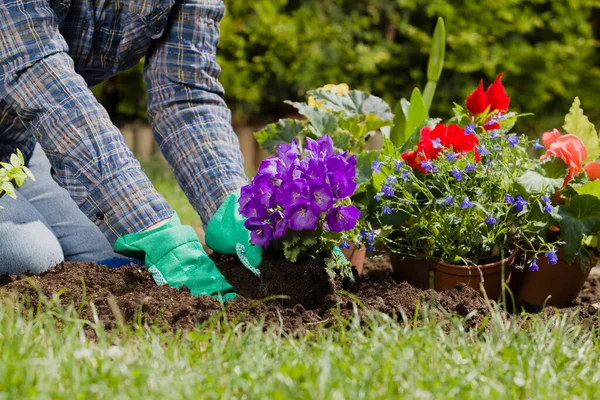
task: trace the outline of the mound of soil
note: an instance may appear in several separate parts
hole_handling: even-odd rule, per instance
[[[361,314],[373,309],[400,319],[413,320],[418,305],[428,302],[438,318],[444,318],[445,312],[462,316],[473,315],[466,324],[466,329],[478,326],[489,312],[489,307],[477,291],[463,285],[446,292],[423,291],[405,282],[398,283],[392,278],[389,260],[381,259],[368,262],[364,276],[358,277],[354,284],[344,287],[331,285],[318,261],[293,268],[268,257],[261,266],[261,279],[256,277],[231,258],[215,258],[220,269],[238,291],[237,298],[224,304],[210,297],[191,295],[187,289],[176,290],[167,286],[157,286],[147,270],[134,267],[112,269],[89,263],[63,263],[41,275],[24,277],[0,276],[0,296],[13,295],[36,306],[40,295],[49,298],[59,296],[63,305],[72,302],[81,312],[81,317],[94,321],[94,314],[108,331],[120,324],[140,323],[172,329],[191,330],[198,324],[223,317],[223,310],[228,319],[238,322],[264,318],[267,326],[273,326],[287,332],[303,331],[318,326],[330,326],[336,323],[338,316],[351,316],[357,304]],[[597,324],[597,306],[600,302],[600,278],[592,277],[587,282],[576,305],[562,312],[578,310]],[[278,298],[267,301],[256,301],[277,294],[286,294],[287,298]]]

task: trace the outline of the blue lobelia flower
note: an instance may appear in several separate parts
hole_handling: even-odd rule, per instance
[[[514,204],[515,200],[511,195],[505,193],[504,198],[505,203],[512,204]]]
[[[551,199],[547,196],[542,196],[541,199],[544,203],[543,211],[548,213],[550,214],[554,213],[555,209],[555,208],[552,204],[552,203]]]
[[[489,150],[484,146],[480,146],[478,149],[478,151],[481,156],[488,155],[490,154]]]
[[[432,140],[432,144],[433,148],[438,149],[443,149],[444,147],[441,143],[441,139],[439,138],[434,139],[436,140]]]
[[[402,161],[397,161],[394,169],[396,171],[398,171],[406,164]]]
[[[545,253],[545,257],[547,258],[548,264],[552,265],[556,265],[558,261],[557,250],[556,248],[552,248],[551,250]]]
[[[380,173],[380,170],[382,163],[378,161],[373,161],[371,166],[371,170],[375,173]]]
[[[462,175],[463,172],[461,170],[453,169],[455,170],[451,170],[450,173],[455,179],[457,181],[462,181],[463,178]]]
[[[518,136],[514,135],[510,135],[506,137],[506,141],[508,142],[510,148],[514,148],[519,142],[519,140]]]
[[[388,175],[385,180],[386,183],[395,183],[397,180],[397,178],[393,175]]]
[[[403,170],[401,174],[400,178],[405,181],[409,178],[410,174],[411,173],[407,170]]]
[[[449,162],[453,162],[457,160],[457,156],[456,153],[452,152],[446,154],[446,160]]]
[[[524,200],[521,196],[518,196],[515,201],[514,204],[517,210],[517,211],[521,212],[524,208],[526,206],[529,204],[528,201]]]
[[[475,134],[475,125],[473,124],[469,124],[465,126],[464,131],[465,134]]]
[[[344,238],[342,242],[339,246],[340,249],[349,249],[351,248],[347,240],[345,239]]]
[[[460,208],[463,209],[467,209],[473,206],[473,204],[469,199],[468,197],[464,197],[463,201],[460,204]]]
[[[393,197],[395,192],[392,186],[392,185],[387,184],[382,187],[382,191],[383,195],[389,197]]]
[[[476,164],[471,163],[467,163],[467,164],[464,170],[465,172],[469,173],[473,172],[476,168]]]
[[[529,269],[533,272],[537,272],[539,269],[539,267],[537,263],[537,257],[534,257],[529,264]]]
[[[490,226],[495,225],[497,222],[493,215],[489,215],[485,220],[485,223]]]
[[[383,205],[382,208],[382,214],[384,215],[388,215],[393,213],[393,209],[386,205]]]
[[[431,160],[426,160],[428,161],[421,161],[421,167],[427,172],[429,172],[434,171],[435,167],[435,166]]]
[[[383,196],[383,193],[380,192],[378,193],[373,197],[376,201],[380,201],[382,196]]]
[[[545,149],[545,146],[539,143],[540,140],[538,138],[535,142],[533,147],[535,151],[536,150]]]
[[[455,202],[453,197],[451,196],[446,196],[444,199],[444,203],[447,205],[453,205],[454,203]]]

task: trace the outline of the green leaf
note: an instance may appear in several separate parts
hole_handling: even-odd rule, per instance
[[[594,126],[584,114],[581,105],[580,99],[576,96],[569,113],[565,118],[565,122],[563,127],[567,133],[578,136],[582,141],[587,149],[588,155],[586,161],[595,161],[600,155],[600,145],[597,133]]]
[[[582,195],[591,195],[596,197],[600,199],[600,180],[597,180],[593,181],[589,181],[584,184],[580,186],[574,186],[573,188],[577,194]]]
[[[378,155],[378,151],[374,150],[362,152],[356,155],[357,164],[356,165],[356,183],[360,186],[365,184],[369,182],[373,174],[371,167],[372,166],[372,162],[376,160]]]
[[[413,134],[415,129],[425,121],[429,118],[428,112],[420,92],[418,88],[415,88],[411,94],[410,105],[404,137],[403,136],[404,142]]]
[[[538,194],[544,194],[553,193],[563,185],[563,179],[549,178],[535,171],[528,171],[515,179],[515,183],[521,194],[526,196]]]
[[[344,112],[349,116],[365,114],[375,114],[385,121],[392,121],[394,117],[390,107],[385,101],[378,97],[365,92],[355,90],[351,91],[347,94],[341,96],[332,92],[323,90],[317,90],[308,92],[318,101],[325,101],[324,107],[336,112]]]
[[[12,154],[10,157],[10,163],[11,163],[13,167],[18,168],[22,166],[23,166],[22,159],[18,158],[20,157],[15,154]]]
[[[429,119],[425,121],[414,129],[414,130],[408,139],[400,149],[400,154],[411,150],[416,146],[420,139],[420,134],[422,129],[426,126],[428,126],[432,128],[436,125],[441,122],[441,119],[433,118],[434,119]]]
[[[439,81],[443,68],[445,56],[446,34],[444,19],[439,16],[433,35],[432,47],[429,60],[427,76],[429,81],[435,82]]]
[[[429,110],[430,110],[435,93],[437,85],[437,83],[432,81],[428,81],[425,88],[423,95],[423,100],[428,111]]]
[[[400,146],[404,143],[401,143],[405,130],[406,124],[406,117],[407,113],[405,114],[402,104],[402,100],[407,100],[403,99],[397,103],[393,111],[394,113],[393,126],[390,131],[390,139],[394,145]]]
[[[294,139],[299,137],[305,126],[303,122],[292,119],[283,119],[276,123],[268,126],[264,129],[255,133],[254,136],[262,148],[273,154],[276,150],[279,144],[290,144]]]
[[[558,217],[562,234],[566,243],[563,248],[567,261],[571,264],[582,249],[584,238],[600,231],[600,199],[591,195],[580,195],[573,198],[569,206],[559,205]]]

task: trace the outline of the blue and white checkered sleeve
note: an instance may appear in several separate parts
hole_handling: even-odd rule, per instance
[[[218,0],[178,0],[171,12],[167,27],[162,37],[156,40],[153,52],[148,56],[145,76],[149,97],[148,113],[158,145],[174,171],[179,183],[193,206],[206,224],[227,196],[247,182],[238,139],[231,126],[231,114],[224,101],[224,89],[218,81],[220,69],[216,61],[216,54],[219,37],[219,23],[224,13],[223,1]]]
[[[0,94],[10,107],[16,111],[25,127],[35,135],[52,164],[54,177],[62,187],[66,188],[81,210],[100,227],[112,244],[122,234],[140,231],[171,216],[172,212],[167,202],[156,192],[127,147],[118,129],[112,124],[106,111],[95,99],[83,78],[75,72],[73,62],[67,53],[67,45],[58,30],[56,16],[45,0],[0,0],[0,67]]]

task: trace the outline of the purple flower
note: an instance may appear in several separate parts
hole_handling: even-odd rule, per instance
[[[263,219],[267,218],[268,214],[267,210],[260,202],[259,197],[254,197],[243,206],[244,207],[240,206],[240,214],[249,219]]]
[[[273,240],[279,239],[284,236],[287,230],[287,223],[282,212],[278,210],[274,210],[269,217],[272,232]]]
[[[510,148],[514,148],[519,142],[519,140],[518,136],[514,135],[511,135],[506,137],[506,141],[508,142]]]
[[[382,192],[384,196],[391,197],[393,197],[395,192],[392,186],[392,185],[387,184],[389,185],[384,185],[381,192]]]
[[[467,163],[467,164],[464,170],[465,172],[469,173],[473,172],[476,168],[476,164],[471,163]]]
[[[400,178],[405,181],[409,178],[410,174],[411,173],[407,170],[403,170],[401,174]]]
[[[397,178],[393,175],[388,175],[385,180],[386,183],[395,183],[397,180]]]
[[[480,146],[478,149],[478,151],[481,156],[487,155],[491,154],[490,153],[485,146]]]
[[[325,219],[330,230],[334,232],[341,232],[353,229],[355,227],[359,217],[360,217],[360,211],[353,204],[348,206],[344,206],[336,207],[330,210]]]
[[[378,161],[373,161],[372,163],[371,170],[375,173],[380,173],[380,170],[382,163]]]
[[[345,239],[344,238],[342,242],[339,246],[340,249],[349,249],[351,248],[347,240]]]
[[[367,235],[366,231],[364,228],[359,231],[359,239],[361,242],[364,241]]]
[[[551,250],[545,253],[545,257],[547,258],[548,264],[552,265],[556,265],[558,261],[557,250],[556,248],[552,248]]]
[[[535,151],[536,150],[545,149],[545,146],[539,143],[540,140],[538,138],[535,142],[533,147]]]
[[[460,208],[463,209],[467,209],[473,206],[473,204],[469,199],[468,197],[464,197],[463,201],[460,204]]]
[[[553,207],[551,199],[547,196],[542,196],[541,199],[544,203],[543,211],[548,213],[551,214],[555,211],[555,207]]]
[[[454,203],[455,202],[453,197],[451,196],[446,196],[444,199],[444,203],[447,205],[453,205]]]
[[[309,187],[305,179],[295,179],[295,180],[286,182],[282,185],[281,189],[276,195],[277,203],[285,209],[299,203],[305,203],[309,198],[310,192]]]
[[[429,172],[434,171],[435,167],[435,166],[431,160],[427,160],[425,161],[421,161],[421,167],[427,172]]]
[[[306,201],[301,203],[297,204],[286,210],[286,219],[288,219],[290,228],[295,231],[306,230],[314,230],[317,226],[320,213],[319,207],[314,202]]]
[[[367,238],[367,241],[369,245],[373,245],[374,243],[375,235],[375,231],[373,230],[372,229]]]
[[[384,215],[388,215],[393,213],[393,209],[386,205],[383,205],[382,208],[382,214]]]
[[[329,181],[326,177],[326,173],[328,169],[322,160],[312,159],[307,160],[309,161],[304,160],[301,162],[307,166],[303,168],[304,172],[304,178],[307,179],[319,181]]]
[[[529,265],[529,269],[533,272],[537,272],[539,269],[539,267],[537,263],[537,257],[535,257],[530,261]]]
[[[268,208],[274,206],[276,202],[275,195],[275,186],[272,184],[271,177],[265,175],[261,176],[257,176],[252,183],[254,198],[258,197],[259,201],[263,206]]]
[[[332,207],[334,203],[333,194],[328,184],[324,182],[314,181],[309,182],[310,193],[310,197],[319,207],[320,211],[327,211]]]
[[[346,176],[341,175],[335,176],[328,175],[330,182],[330,187],[334,196],[334,200],[340,200],[344,199],[353,195],[355,190],[356,190],[357,184],[354,179]]]
[[[287,167],[291,166],[298,158],[300,151],[296,139],[290,144],[280,144],[277,148],[276,156],[283,161],[284,165]]]
[[[263,220],[255,219],[249,219],[245,221],[244,226],[251,232],[250,239],[252,244],[266,247],[271,242],[272,236],[272,230],[270,225]]]
[[[397,161],[394,169],[396,171],[398,171],[406,164],[402,161]]]
[[[475,134],[475,125],[473,124],[469,124],[465,126],[464,131],[465,134]]]
[[[305,147],[311,157],[316,159],[323,160],[330,156],[334,153],[334,148],[332,139],[329,135],[325,135],[316,140],[316,141],[312,139],[307,137]]]
[[[383,193],[380,192],[378,193],[373,197],[376,201],[380,201],[382,196],[383,196]]]
[[[504,198],[505,203],[512,204],[516,201],[515,200],[511,195],[505,193]]]
[[[462,181],[463,177],[462,176],[462,172],[461,170],[453,169],[455,170],[451,170],[450,173],[456,180],[457,181]]]
[[[457,157],[456,153],[452,152],[446,154],[446,159],[448,162],[452,162],[456,161]]]
[[[499,132],[496,130],[492,131],[491,131],[489,136],[490,136],[491,139],[494,139],[500,136]]]
[[[440,138],[436,138],[436,139],[432,141],[432,144],[433,148],[437,149],[441,149],[445,147],[441,144],[441,140]]]
[[[526,202],[521,196],[518,196],[514,203],[515,207],[516,207],[517,211],[521,212],[524,208],[525,206],[529,204],[527,200]]]
[[[497,221],[493,216],[494,215],[490,215],[485,219],[485,223],[490,226],[494,225],[498,222]]]
[[[276,157],[271,157],[262,161],[259,167],[257,174],[259,176],[264,176],[275,177],[279,174],[280,170],[278,164],[283,163],[280,159]]]

